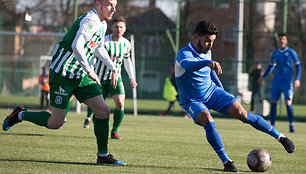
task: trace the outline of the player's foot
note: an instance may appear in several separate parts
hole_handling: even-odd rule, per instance
[[[97,163],[100,164],[107,164],[122,165],[127,165],[127,163],[117,160],[112,156],[114,155],[109,154],[105,157],[100,157],[98,154]]]
[[[3,123],[3,130],[6,131],[10,129],[11,127],[17,123],[21,122],[23,121],[19,120],[18,115],[19,112],[26,110],[23,106],[19,105],[17,105],[14,109],[12,113],[10,115],[6,117]]]
[[[116,132],[112,132],[111,135],[111,139],[116,139],[121,140],[122,139]]]
[[[290,133],[294,133],[295,132],[295,128],[294,125],[289,125],[289,131]]]
[[[224,171],[227,172],[233,172],[237,173],[240,171],[234,166],[234,162],[233,162],[229,160],[230,161],[227,161],[224,165]]]
[[[83,126],[85,128],[89,128],[90,126],[90,120],[89,119],[85,119]]]
[[[279,141],[284,147],[285,149],[288,153],[292,153],[295,152],[296,148],[293,142],[287,137],[281,137]]]

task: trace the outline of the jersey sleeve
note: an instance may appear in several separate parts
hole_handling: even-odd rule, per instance
[[[296,52],[292,49],[291,48],[291,53],[293,60],[293,61],[295,65],[300,64],[300,62]]]
[[[131,54],[130,51],[131,53],[131,44],[127,39],[126,42],[125,41],[127,48],[127,49],[124,55],[125,60],[126,59],[130,58]]]
[[[80,23],[80,27],[78,31],[79,34],[83,34],[85,36],[86,40],[89,40],[98,29],[99,25],[96,24],[101,22],[99,21],[97,21],[92,18],[85,17]]]

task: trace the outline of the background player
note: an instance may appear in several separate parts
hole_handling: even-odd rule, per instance
[[[262,64],[258,62],[257,64],[256,62],[256,66],[249,74],[251,85],[252,96],[251,97],[251,105],[250,112],[253,112],[254,110],[254,108],[256,96],[258,96],[259,102],[261,103],[263,102],[262,93],[262,83],[259,83],[258,79],[262,76],[263,73]]]
[[[99,55],[100,58],[110,59],[102,43],[107,29],[106,20],[111,20],[117,4],[117,0],[94,0],[94,8],[77,19],[70,28],[60,43],[56,47],[54,51],[49,73],[50,77],[50,92],[51,114],[45,111],[39,112],[27,111],[21,106],[17,106],[10,115],[5,118],[3,125],[3,130],[7,131],[15,124],[25,120],[50,129],[59,129],[64,123],[66,108],[69,100],[72,94],[81,102],[83,102],[94,111],[95,115],[94,126],[94,132],[97,140],[98,150],[98,154],[97,163],[107,163],[121,165],[127,165],[124,162],[116,160],[108,151],[109,117],[109,108],[103,99],[99,86],[101,86],[99,79],[90,66],[88,62],[93,58],[93,54]],[[117,77],[117,73],[115,67],[112,68],[113,82],[116,87]]]
[[[218,31],[214,24],[204,21],[200,21],[196,27],[193,39],[188,45],[179,51],[175,60],[175,76],[180,96],[180,103],[182,106],[193,119],[196,124],[203,126],[206,132],[206,137],[208,141],[220,158],[224,166],[224,171],[231,172],[238,172],[232,161],[226,153],[220,135],[217,130],[214,120],[210,113],[210,109],[220,112],[240,120],[244,123],[250,124],[255,128],[261,131],[269,134],[279,141],[285,148],[288,153],[293,153],[296,148],[292,141],[279,132],[260,116],[247,112],[236,99],[236,98],[216,85],[211,78],[212,69],[218,74],[222,74],[222,69],[219,63],[211,60],[211,49],[218,33]]]
[[[111,77],[112,73],[110,69],[107,67],[103,61],[99,61],[95,63],[95,73],[97,73],[100,80],[101,80],[102,86],[101,88],[103,97],[106,98],[110,94],[112,97],[116,107],[114,113],[114,118],[113,127],[111,131],[111,139],[122,139],[118,134],[118,129],[123,119],[124,115],[124,108],[125,92],[124,87],[121,76],[121,67],[123,63],[126,71],[130,79],[130,83],[134,89],[137,85],[130,57],[131,43],[125,38],[123,36],[126,30],[126,20],[122,17],[118,17],[112,21],[112,24],[111,28],[112,34],[105,36],[104,46],[108,52],[108,53],[116,67],[118,71],[118,84],[116,89],[111,83]],[[89,128],[90,119],[92,112],[90,108],[88,108],[88,112],[84,124],[84,128]]]
[[[295,132],[293,121],[294,121],[294,115],[292,103],[293,95],[293,87],[296,88],[300,87],[300,77],[301,69],[300,62],[297,55],[295,51],[287,46],[288,42],[285,34],[279,34],[279,48],[274,51],[271,58],[270,63],[266,70],[264,74],[259,80],[260,82],[273,71],[274,67],[275,69],[274,78],[273,78],[271,90],[271,98],[270,105],[271,103],[270,116],[270,121],[272,126],[275,126],[275,121],[277,113],[277,103],[281,95],[281,92],[283,92],[287,109],[287,113],[289,122],[289,132]],[[296,75],[294,84],[292,78],[293,74],[292,69],[292,61],[295,65],[296,69]]]
[[[47,71],[47,67],[43,66],[45,67],[42,67],[42,72],[39,76],[38,78],[38,82],[40,85],[40,109],[44,109],[43,104],[44,106],[44,100],[46,100],[46,107],[48,111],[50,109],[49,102],[49,89],[50,91],[49,82],[49,75]]]

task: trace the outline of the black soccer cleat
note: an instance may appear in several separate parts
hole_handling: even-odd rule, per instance
[[[85,119],[83,126],[83,128],[90,128],[90,120],[89,119]]]
[[[233,172],[238,173],[239,171],[234,165],[233,163],[235,163],[230,160],[228,161],[224,164],[224,171],[227,172]]]
[[[19,120],[18,115],[19,112],[26,110],[23,106],[19,105],[17,105],[14,109],[12,113],[10,115],[6,117],[3,123],[3,126],[2,127],[4,131],[6,131],[10,129],[11,127],[17,123],[21,122],[23,121]]]
[[[296,148],[293,142],[287,137],[281,137],[279,141],[284,147],[285,149],[288,153],[292,153],[295,152]]]
[[[112,156],[114,155],[108,154],[107,156],[103,157],[101,157],[98,155],[97,163],[100,164],[107,164],[122,165],[127,165],[127,163],[117,160]]]

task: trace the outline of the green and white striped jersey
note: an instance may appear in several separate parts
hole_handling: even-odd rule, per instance
[[[84,53],[85,53],[86,57],[81,57],[85,60],[86,58],[87,63],[91,61],[94,57],[94,52],[97,47],[103,46],[103,41],[107,28],[107,24],[105,21],[101,21],[95,9],[93,9],[78,18],[73,24],[62,40],[62,41],[58,43],[53,53],[52,63],[51,61],[50,67],[54,72],[59,74],[70,79],[79,79],[85,76],[86,74],[80,63],[75,56],[72,49],[72,45],[77,35],[83,34],[85,37]],[[86,64],[88,67],[90,66]]]
[[[106,49],[109,55],[115,66],[118,73],[118,77],[121,77],[121,67],[123,63],[124,59],[130,59],[130,55],[131,45],[130,41],[123,37],[120,38],[119,41],[113,41],[112,38],[112,34],[105,36],[104,41],[104,46]],[[97,59],[97,61],[94,66],[95,72],[98,76],[100,80],[101,81],[110,80],[111,78],[112,71],[99,59]],[[128,72],[130,77],[131,72]],[[132,74],[130,78],[132,78],[133,74]]]

